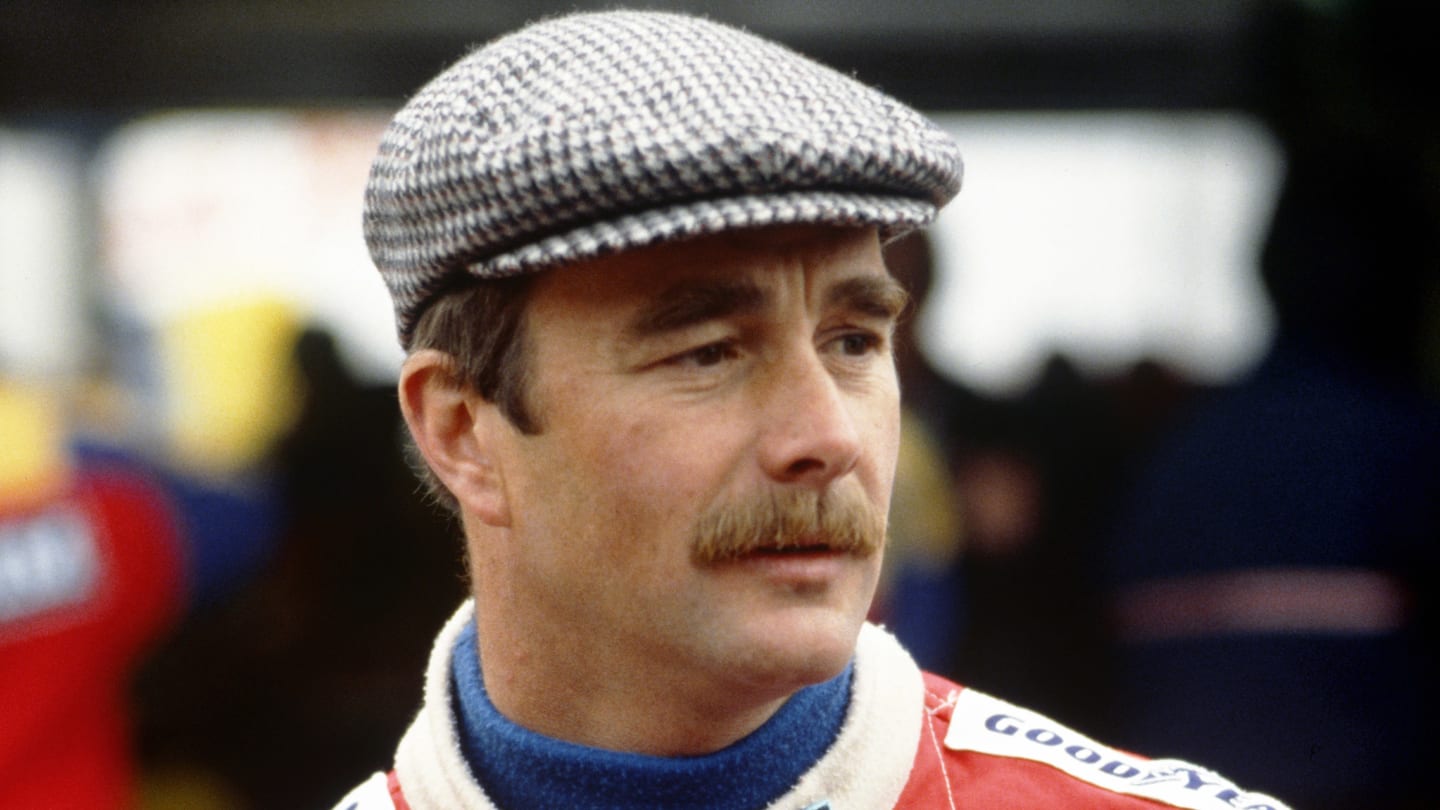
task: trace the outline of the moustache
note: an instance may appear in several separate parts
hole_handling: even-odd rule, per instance
[[[883,549],[887,517],[855,488],[820,493],[810,490],[774,490],[736,502],[725,502],[707,510],[697,523],[692,539],[692,559],[701,565],[728,562],[759,551],[778,551],[820,547],[861,557],[869,557]]]

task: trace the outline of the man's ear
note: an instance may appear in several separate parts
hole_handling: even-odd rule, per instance
[[[399,401],[403,415],[417,447],[434,473],[459,502],[462,513],[467,513],[492,526],[508,526],[511,520],[500,468],[495,464],[494,439],[489,433],[498,423],[493,414],[481,413],[496,408],[460,381],[449,356],[436,350],[424,349],[411,354],[402,365],[398,386]]]

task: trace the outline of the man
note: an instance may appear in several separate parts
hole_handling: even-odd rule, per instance
[[[427,678],[426,705],[400,745],[394,769],[359,786],[339,808],[556,808],[563,807],[862,808],[974,806],[1279,807],[1190,765],[1146,761],[1108,749],[1032,713],[922,673],[888,634],[863,622],[878,576],[899,435],[899,393],[889,341],[906,296],[881,261],[880,240],[926,223],[959,189],[960,160],[952,141],[913,110],[780,47],[711,22],[666,14],[616,12],[552,19],[496,41],[443,72],[397,115],[381,146],[367,192],[366,231],[372,254],[394,297],[400,338],[409,353],[398,382],[401,407],[437,493],[461,516],[474,596],[441,633]]]

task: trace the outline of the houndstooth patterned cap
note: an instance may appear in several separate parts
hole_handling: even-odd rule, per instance
[[[400,340],[407,347],[417,316],[435,295],[467,275],[484,278],[511,275],[660,242],[740,228],[799,223],[878,226],[889,236],[926,223],[960,190],[961,158],[953,141],[925,118],[897,101],[777,44],[711,21],[668,13],[619,11],[566,16],[535,24],[479,48],[436,77],[399,111],[383,137],[366,189],[364,229],[370,252],[393,297]]]

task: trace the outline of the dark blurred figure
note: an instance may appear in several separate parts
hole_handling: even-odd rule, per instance
[[[1424,52],[1427,33],[1415,4],[1370,2],[1339,5],[1326,13],[1286,4],[1267,19],[1260,40],[1261,112],[1285,145],[1290,163],[1260,264],[1280,325],[1272,350],[1250,377],[1204,401],[1150,459],[1135,487],[1106,557],[1113,583],[1120,666],[1113,738],[1135,749],[1202,760],[1303,808],[1433,807],[1425,771],[1435,756],[1433,588],[1440,528],[1440,408],[1424,381],[1426,329],[1433,328],[1437,290],[1437,74]]]
[[[928,232],[918,230],[909,232],[884,246],[883,253],[887,267],[895,278],[903,284],[910,297],[909,309],[895,329],[895,358],[906,410],[936,434],[935,438],[942,446],[951,438],[945,434],[951,411],[960,392],[956,384],[934,367],[925,353],[919,329],[936,283],[934,249]]]
[[[951,663],[951,653],[964,627],[959,578],[955,575],[963,543],[958,497],[949,468],[952,444],[947,432],[949,416],[961,391],[933,367],[923,350],[918,328],[935,281],[933,249],[927,232],[916,230],[886,245],[883,253],[888,268],[910,293],[910,306],[894,332],[895,357],[902,395],[901,441],[888,528],[887,557],[870,618],[887,625],[923,667],[939,671]]]
[[[966,554],[957,573],[963,584],[965,632],[945,670],[980,689],[1004,690],[1072,725],[1101,728],[1108,717],[1109,664],[1104,602],[1095,559],[1104,527],[1111,520],[1123,470],[1177,401],[1188,395],[1189,384],[1154,363],[1143,363],[1114,379],[1091,379],[1064,357],[1056,355],[1032,389],[1010,401],[972,397],[954,412],[956,480],[965,519]]]
[[[324,806],[379,761],[384,761],[416,710],[420,679],[431,643],[428,629],[442,622],[464,595],[449,520],[414,496],[417,486],[403,456],[398,411],[391,386],[363,386],[345,369],[330,335],[314,329],[302,335],[295,350],[306,391],[299,422],[278,447],[274,468],[282,483],[284,520],[278,548],[269,567],[243,593],[190,621],[145,673],[145,753],[152,768],[213,773],[238,795],[243,808],[295,810]]]
[[[1143,362],[1113,379],[1091,380],[1061,355],[1053,358],[1034,388],[1015,398],[992,398],[966,388],[937,371],[922,352],[917,327],[934,282],[932,247],[924,234],[912,234],[885,247],[886,264],[912,294],[912,310],[898,328],[895,341],[905,420],[890,531],[891,543],[878,614],[924,665],[992,692],[1019,695],[1021,700],[1075,725],[1097,725],[1108,716],[1105,609],[1093,562],[1101,528],[1108,524],[1123,468],[1192,391],[1192,385],[1156,363]]]

